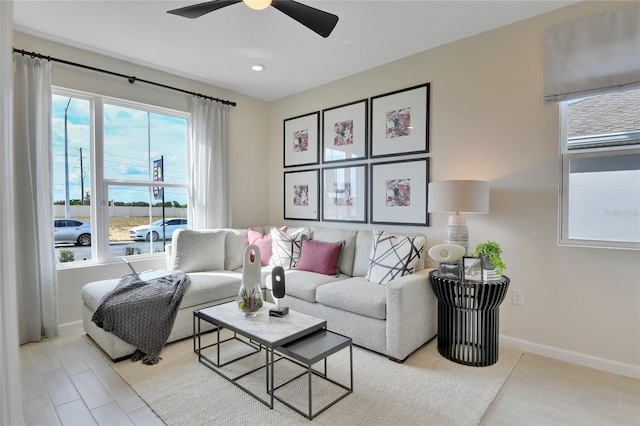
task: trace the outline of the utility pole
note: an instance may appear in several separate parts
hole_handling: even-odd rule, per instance
[[[65,218],[68,219],[70,218],[70,211],[69,188],[69,176],[68,153],[68,140],[67,121],[68,119],[67,112],[72,98],[70,97],[66,107],[64,111],[64,129],[65,151]]]
[[[82,148],[79,148],[80,158],[80,167],[81,187],[81,205],[84,205],[84,174],[83,163]]]

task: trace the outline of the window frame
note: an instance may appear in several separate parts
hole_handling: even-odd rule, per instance
[[[107,104],[126,108],[130,108],[152,113],[172,116],[186,121],[186,157],[188,166],[191,156],[189,140],[192,125],[191,114],[187,112],[104,95],[57,86],[52,86],[52,95],[65,96],[86,100],[90,105],[90,152],[91,163],[89,175],[91,180],[90,188],[92,200],[90,207],[90,213],[92,228],[91,260],[80,262],[57,263],[57,269],[70,269],[93,265],[113,263],[116,258],[110,256],[109,240],[108,186],[124,186],[157,187],[169,188],[174,187],[185,188],[189,194],[192,188],[191,174],[187,173],[186,183],[179,183],[114,179],[105,179],[104,162],[104,105]],[[130,256],[140,259],[160,258],[166,256],[165,252],[156,253],[155,252]],[[191,203],[187,203],[187,214],[190,215]]]
[[[603,135],[584,137],[586,141],[581,148],[580,144],[569,149],[569,139],[567,134],[568,110],[569,101],[559,102],[559,120],[560,128],[559,161],[560,174],[559,178],[558,217],[558,233],[557,237],[559,246],[616,249],[640,250],[640,243],[605,240],[583,239],[569,238],[568,232],[569,228],[569,165],[571,160],[583,158],[594,158],[640,154],[640,142],[637,138],[640,132],[636,131],[620,132]]]

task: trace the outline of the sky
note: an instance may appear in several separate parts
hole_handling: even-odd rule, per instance
[[[104,103],[104,175],[106,179],[147,182],[153,181],[153,161],[164,157],[164,182],[187,183],[187,121],[183,118],[168,116],[113,104]],[[53,95],[52,103],[53,111],[53,149],[54,201],[65,200],[65,108],[67,108],[67,127],[69,186],[69,200],[80,199],[83,181],[85,194],[91,191],[91,149],[90,145],[91,125],[90,121],[91,107],[89,100],[72,98],[70,104],[68,96]],[[109,201],[126,202],[144,201],[154,203],[160,201],[153,199],[149,189],[145,187],[109,185]],[[187,192],[185,188],[165,188],[165,201],[177,201],[181,204],[187,204]]]

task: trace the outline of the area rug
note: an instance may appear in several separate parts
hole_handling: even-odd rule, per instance
[[[314,425],[477,425],[513,369],[522,354],[518,349],[500,346],[498,363],[488,367],[469,367],[452,362],[442,357],[437,350],[437,340],[433,339],[417,351],[401,365],[383,356],[358,347],[353,346],[353,366],[354,384],[352,393],[313,419]],[[161,355],[162,360],[158,365],[149,366],[127,360],[112,365],[114,369],[167,425],[308,425],[310,421],[276,400],[273,410],[253,398],[200,363],[193,349],[193,341],[188,339],[165,346]],[[303,377],[275,393],[302,410],[307,411],[307,381]],[[349,386],[349,349],[331,355],[328,362],[329,376]],[[282,383],[300,367],[284,360],[275,364],[276,382]],[[322,393],[339,390],[324,386],[324,381],[314,378],[313,385],[314,411],[327,397]],[[263,369],[243,379],[243,385],[250,388],[255,385],[256,393],[265,388],[265,378]],[[240,370],[254,363],[264,363],[264,355],[255,355],[227,368]],[[237,342],[221,348],[228,356],[247,347]]]

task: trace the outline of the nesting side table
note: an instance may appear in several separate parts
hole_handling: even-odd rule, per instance
[[[499,306],[505,298],[510,281],[508,277],[504,275],[501,281],[481,282],[475,282],[438,277],[438,271],[431,271],[430,278],[432,287],[438,301],[438,350],[441,355],[450,360],[461,364],[473,366],[488,366],[497,362],[498,358],[499,336]]]

